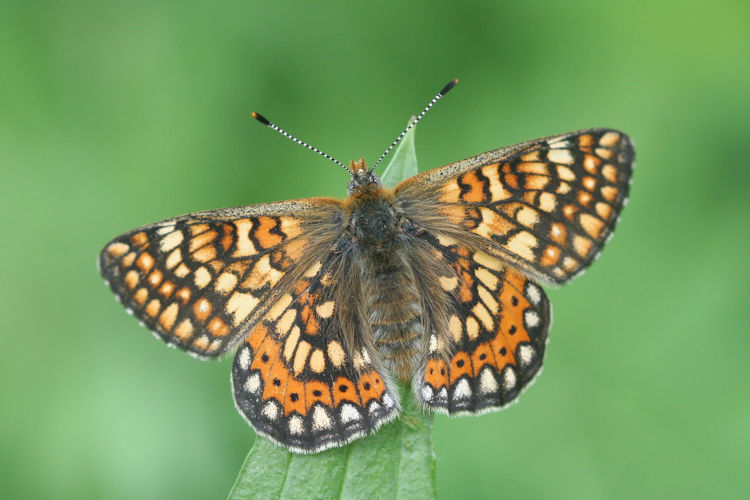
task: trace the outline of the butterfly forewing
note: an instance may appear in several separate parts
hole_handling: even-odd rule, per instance
[[[452,223],[489,242],[488,250],[532,276],[553,283],[564,283],[586,269],[594,259],[612,232],[627,198],[635,154],[630,138],[620,132],[609,129],[593,129],[549,137],[504,148],[421,174],[405,181],[396,188],[397,197],[417,204],[436,203],[434,210]]]
[[[320,220],[330,220],[339,210],[339,201],[324,199],[311,199],[197,213],[168,220],[134,230],[118,237],[105,246],[99,257],[100,271],[117,297],[129,311],[166,342],[202,357],[215,357],[234,345],[245,332],[245,325],[253,323],[268,306],[268,299],[283,289],[289,273],[299,263],[308,259],[311,249],[329,245],[336,234],[332,228],[321,228]]]

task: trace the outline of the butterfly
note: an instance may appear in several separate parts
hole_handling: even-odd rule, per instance
[[[482,413],[507,407],[536,376],[542,365],[551,317],[550,304],[540,283],[559,285],[572,280],[591,264],[611,235],[628,195],[635,154],[632,142],[624,133],[610,129],[591,129],[551,136],[505,147],[418,174],[389,189],[362,159],[346,166],[253,113],[257,120],[340,164],[351,173],[346,199],[313,198],[206,211],[168,219],[127,232],[106,244],[99,257],[100,272],[124,306],[165,342],[200,358],[216,358],[236,347],[231,377],[236,407],[258,433],[297,453],[314,453],[351,442],[397,417],[401,406],[396,380],[410,381],[413,396],[423,409],[453,415]],[[411,126],[455,84],[455,79],[439,92]],[[398,143],[405,130],[377,163]]]

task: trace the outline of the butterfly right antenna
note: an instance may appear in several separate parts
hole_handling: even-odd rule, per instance
[[[371,172],[375,170],[375,169],[390,152],[403,138],[408,132],[412,128],[422,119],[433,105],[458,83],[458,79],[454,79],[447,83],[443,88],[428,104],[420,114],[413,120],[409,124],[405,129],[387,149],[380,157],[373,167],[368,170]]]

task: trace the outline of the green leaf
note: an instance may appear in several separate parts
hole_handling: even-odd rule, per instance
[[[384,170],[381,179],[386,187],[392,188],[400,182],[419,173],[415,148],[415,138],[416,126],[413,126],[408,132],[391,154],[390,160]],[[410,124],[416,117],[412,117],[409,122]]]
[[[432,499],[436,498],[435,477],[435,460],[432,445],[432,416],[423,412],[417,407],[408,385],[399,383],[402,407],[401,418],[380,428],[375,434],[357,440],[346,446],[311,455],[293,454],[259,435],[246,458],[228,498],[233,499],[359,498],[398,499]],[[396,149],[382,176],[385,185],[392,186],[418,172],[414,146],[415,127],[411,129]]]

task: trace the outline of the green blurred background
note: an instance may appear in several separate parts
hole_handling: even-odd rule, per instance
[[[328,2],[13,2],[0,5],[0,207],[3,213],[0,307],[3,322],[0,352],[0,496],[12,498],[223,498],[255,436],[233,407],[229,382],[230,360],[203,363],[163,346],[122,311],[96,272],[95,255],[110,238],[133,227],[190,211],[318,195],[344,196],[347,177],[341,169],[260,126],[248,114],[254,109],[345,162],[363,155],[373,161],[406,123],[450,78],[462,81],[419,127],[416,150],[423,170],[526,139],[593,126],[619,127],[635,139],[639,159],[631,199],[614,239],[590,272],[567,288],[549,291],[556,312],[543,376],[510,410],[477,418],[435,418],[437,481],[441,498],[736,498],[748,496],[750,436],[748,282],[750,55],[750,4],[740,1],[704,2],[379,2],[364,4]]]

